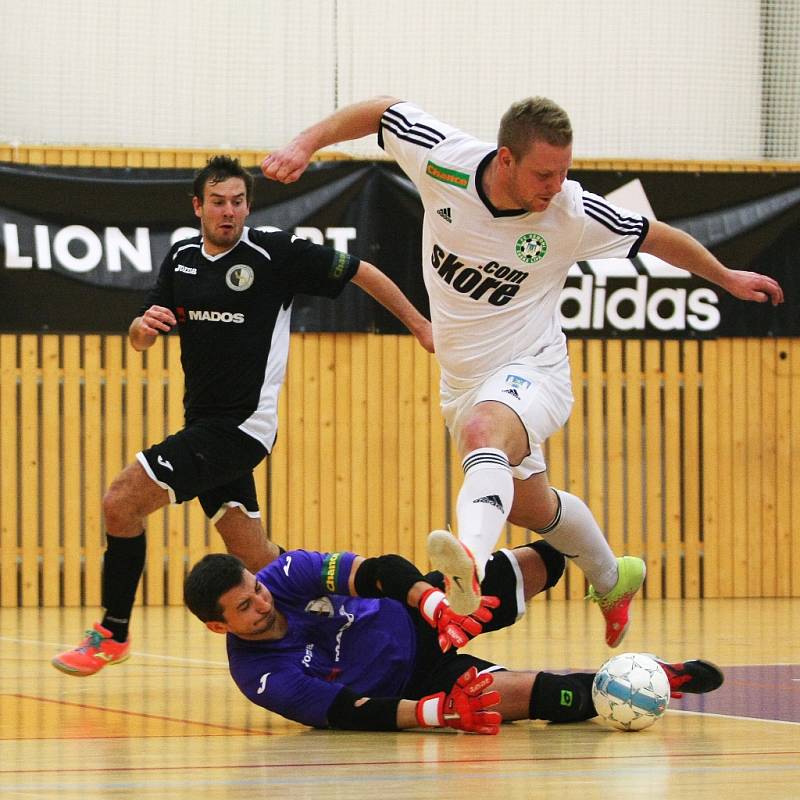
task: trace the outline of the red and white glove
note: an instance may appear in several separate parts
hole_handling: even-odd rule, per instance
[[[489,735],[497,735],[502,718],[499,712],[484,710],[500,703],[501,697],[497,690],[485,691],[493,682],[493,676],[489,673],[478,675],[477,669],[474,665],[461,676],[448,694],[442,692],[424,697],[417,702],[416,715],[419,727],[449,727],[460,730]]]
[[[438,589],[432,587],[424,592],[419,600],[418,609],[424,620],[438,631],[438,639],[441,650],[445,652],[452,646],[456,648],[464,646],[468,641],[481,633],[484,625],[492,619],[492,610],[500,605],[499,598],[492,596],[482,596],[478,610],[467,616],[459,615],[452,611],[444,593]]]

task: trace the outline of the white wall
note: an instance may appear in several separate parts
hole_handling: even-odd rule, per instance
[[[511,101],[530,94],[547,94],[570,111],[576,131],[575,157],[736,159],[759,158],[763,154],[760,0],[503,0],[390,0],[71,0],[0,0],[0,141],[56,144],[269,149],[287,141],[295,132],[340,105],[378,93],[389,93],[415,100],[444,119],[493,140],[498,119]],[[349,149],[362,154],[378,153],[372,140]],[[795,9],[800,0],[768,0]],[[792,104],[791,91],[780,102]]]

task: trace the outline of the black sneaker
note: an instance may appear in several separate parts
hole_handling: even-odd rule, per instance
[[[710,692],[719,688],[724,680],[724,675],[718,667],[709,661],[701,660],[692,660],[681,663],[667,663],[657,659],[660,665],[664,670],[668,678],[671,691],[671,697],[676,698],[682,697],[684,693],[701,694]]]

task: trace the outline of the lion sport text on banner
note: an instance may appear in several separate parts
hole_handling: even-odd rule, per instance
[[[643,253],[635,258],[586,262],[573,265],[562,295],[562,324],[569,336],[662,338],[800,335],[798,256],[800,252],[800,173],[731,172],[716,173],[573,171],[571,177],[621,206],[670,223],[690,232],[729,266],[765,272],[781,281],[787,302],[780,308],[737,301],[716,287]],[[62,168],[0,164],[0,330],[15,332],[57,331],[72,332],[125,331],[135,315],[172,242],[198,233],[190,200],[191,170]],[[314,163],[299,182],[285,187],[258,176],[249,225],[260,228],[280,228],[372,261],[392,277],[425,314],[427,301],[420,273],[420,229],[422,210],[415,187],[389,162],[338,161]],[[294,330],[401,332],[399,323],[363,293],[349,286],[343,301],[332,303],[315,298],[296,298],[292,324]],[[531,214],[531,231],[535,234],[536,214]]]

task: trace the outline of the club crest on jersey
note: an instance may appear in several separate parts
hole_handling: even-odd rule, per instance
[[[226,284],[231,289],[238,292],[247,290],[254,283],[254,271],[249,265],[239,264],[230,268],[226,274]]]
[[[328,597],[324,596],[310,601],[305,607],[304,612],[311,614],[315,614],[320,616],[333,617],[335,612],[332,602]]]
[[[543,258],[547,251],[547,244],[545,240],[541,235],[532,232],[523,235],[517,239],[515,249],[517,257],[525,263],[529,264],[537,262]]]

